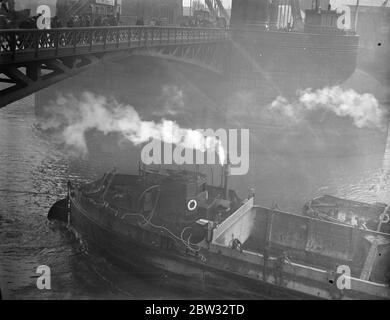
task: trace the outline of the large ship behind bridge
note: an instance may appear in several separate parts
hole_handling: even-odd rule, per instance
[[[345,24],[345,13],[330,7],[329,0],[315,0],[308,2],[304,0],[232,0],[231,10],[225,9],[221,1],[204,1],[204,10],[210,12],[210,17],[216,21],[221,18],[225,21],[231,37],[231,51],[226,53],[230,60],[230,68],[226,72],[233,88],[255,90],[260,96],[293,95],[298,89],[317,88],[340,84],[351,76],[356,67],[359,38],[355,33],[352,24]],[[92,22],[99,16],[103,17],[109,15],[115,16],[119,24],[126,25],[136,24],[141,17],[144,25],[179,25],[185,14],[192,15],[197,11],[194,7],[185,13],[182,0],[106,0],[60,0],[49,3],[53,15],[58,15],[64,27],[69,16],[90,16]],[[20,10],[23,6],[16,1],[15,8]],[[34,14],[38,3],[29,9]]]
[[[356,67],[357,53],[359,38],[350,27],[342,24],[344,18],[343,14],[331,8],[328,1],[314,1],[309,6],[296,0],[275,0],[271,1],[241,0],[233,0],[230,27],[233,45],[232,64],[232,74],[233,82],[236,87],[266,89],[271,89],[272,96],[276,93],[287,95],[293,95],[298,89],[317,88],[340,84],[351,76]]]

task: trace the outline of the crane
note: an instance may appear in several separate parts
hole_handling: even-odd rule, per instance
[[[227,22],[228,21],[230,20],[230,17],[228,13],[224,7],[221,1],[222,0],[215,0],[216,3],[220,11],[220,12],[224,18],[225,18]]]
[[[211,14],[216,18],[218,17],[217,8],[218,8],[221,14],[226,20],[227,21],[229,21],[230,18],[228,13],[224,7],[221,1],[222,0],[214,0],[215,4],[214,4],[212,0],[205,0],[205,2]]]

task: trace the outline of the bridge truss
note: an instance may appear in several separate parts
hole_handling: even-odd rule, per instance
[[[0,92],[0,108],[64,79],[75,75],[105,59],[113,59],[133,54],[157,57],[196,65],[222,75],[226,69],[226,61],[220,57],[226,55],[228,35],[224,29],[197,28],[127,26],[125,27],[69,28],[41,30],[0,30],[0,80],[2,84]]]

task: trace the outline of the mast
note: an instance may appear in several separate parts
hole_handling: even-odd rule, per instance
[[[199,169],[199,164],[195,164],[195,173],[196,189],[196,193],[197,195],[199,191],[198,184],[198,179],[200,170]]]
[[[355,22],[354,27],[356,33],[357,30],[358,14],[359,10],[359,6],[360,0],[357,0],[356,4],[355,15]]]
[[[298,23],[302,23],[302,19],[300,7],[300,3],[299,0],[292,0],[291,3],[291,8],[293,19],[294,24]]]

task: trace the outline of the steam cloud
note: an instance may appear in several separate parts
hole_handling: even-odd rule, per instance
[[[142,144],[152,139],[157,139],[167,143],[171,143],[181,147],[199,150],[203,152],[207,150],[214,150],[218,153],[220,164],[224,163],[226,157],[224,149],[221,142],[217,137],[211,136],[206,137],[199,131],[191,129],[182,129],[178,124],[173,121],[163,119],[159,122],[149,121],[142,120],[136,110],[131,106],[121,104],[114,100],[109,100],[102,96],[97,96],[92,93],[86,92],[78,100],[74,95],[60,96],[50,105],[45,108],[50,116],[40,127],[45,130],[50,129],[61,129],[60,138],[66,145],[77,151],[79,155],[84,156],[88,154],[88,149],[85,134],[89,131],[95,129],[105,134],[114,133],[119,133],[126,139],[136,145]]]
[[[173,115],[173,116],[183,112],[185,104],[184,101],[184,95],[183,91],[174,85],[164,85],[161,91],[162,109],[157,110],[152,113],[157,116],[162,116],[166,115],[168,116]]]
[[[315,91],[308,89],[299,92],[297,101],[291,103],[284,98],[280,96],[276,98],[269,107],[270,112],[276,112],[296,122],[302,121],[309,112],[320,110],[333,112],[336,115],[342,117],[350,117],[358,128],[378,128],[383,130],[386,128],[385,123],[386,113],[380,106],[377,100],[373,95],[368,93],[360,94],[351,89],[345,90],[337,86],[334,87],[319,89]]]

